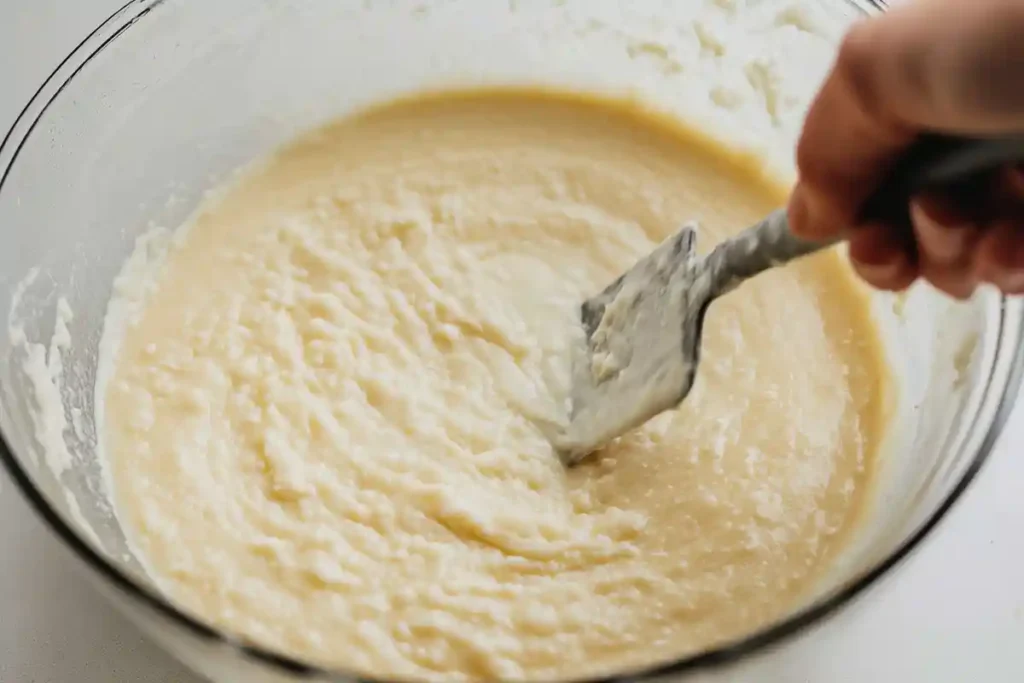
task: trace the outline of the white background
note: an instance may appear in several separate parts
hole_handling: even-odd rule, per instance
[[[1018,683],[1024,680],[1024,402],[1018,408],[996,454],[968,494],[918,553],[853,607],[774,661],[763,677],[764,683],[951,683],[955,682]],[[198,680],[147,641],[94,593],[67,551],[60,547],[31,513],[4,473],[0,473],[0,683],[194,683]],[[0,0],[0,131],[5,132],[40,83],[73,46],[120,4],[123,0]]]

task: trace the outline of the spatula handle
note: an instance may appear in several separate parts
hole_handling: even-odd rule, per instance
[[[900,225],[909,225],[909,204],[912,197],[920,192],[954,186],[961,191],[970,189],[972,184],[986,182],[988,173],[1008,164],[1024,162],[1024,134],[1010,136],[983,138],[965,138],[937,135],[923,135],[894,166],[879,190],[864,204],[863,219],[891,222]],[[708,269],[714,276],[716,295],[728,291],[744,280],[770,268],[833,246],[840,238],[820,242],[803,240],[791,235],[785,210],[780,209],[772,213],[763,221],[718,246],[708,258]]]
[[[923,135],[898,161],[890,171],[886,180],[865,204],[863,210],[863,219],[903,223],[909,224],[909,200],[915,195],[926,190],[935,190],[955,185],[959,189],[969,189],[972,183],[987,181],[989,173],[1007,165],[1024,162],[1024,133],[1007,136],[980,138],[967,138],[939,135]]]

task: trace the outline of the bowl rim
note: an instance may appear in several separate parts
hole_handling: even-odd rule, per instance
[[[1007,310],[1012,300],[1000,296],[995,357],[1012,354],[996,409],[974,456],[951,491],[917,529],[885,557],[835,591],[769,625],[734,641],[676,660],[610,676],[570,679],[584,683],[626,683],[694,673],[702,670],[715,669],[743,660],[804,632],[845,607],[888,574],[920,546],[961,497],[990,456],[1008,420],[1024,376],[1024,324],[1018,324],[1015,338],[1006,343]],[[240,656],[295,677],[331,681],[353,681],[371,683],[397,679],[371,678],[308,663],[216,628],[174,606],[154,588],[138,582],[96,550],[50,505],[42,492],[37,489],[0,430],[0,460],[28,504],[78,559],[110,584],[166,620],[208,643],[235,648]],[[130,0],[85,37],[51,72],[16,118],[0,144],[0,193],[21,151],[41,118],[79,72],[115,39],[167,0]],[[843,0],[864,13],[884,11],[889,3],[885,0]]]

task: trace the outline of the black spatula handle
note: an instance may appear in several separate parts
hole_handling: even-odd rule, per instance
[[[946,187],[969,185],[973,181],[984,181],[989,173],[1007,165],[1024,162],[1024,133],[1019,135],[984,138],[966,138],[938,135],[924,135],[899,159],[875,194],[864,204],[863,220],[905,220],[910,198],[926,190],[940,190]]]

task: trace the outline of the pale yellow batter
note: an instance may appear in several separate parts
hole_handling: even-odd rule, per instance
[[[106,394],[105,441],[122,519],[147,565],[174,600],[222,627],[312,662],[385,675],[438,679],[533,678],[594,674],[671,659],[737,637],[778,618],[826,569],[856,518],[880,438],[885,374],[863,301],[837,255],[824,255],[758,278],[711,307],[698,383],[680,412],[664,415],[576,469],[565,471],[538,424],[566,420],[570,334],[580,304],[689,218],[700,221],[703,250],[781,204],[784,191],[759,177],[755,164],[625,105],[535,92],[498,91],[452,94],[399,102],[329,126],[292,144],[205,206],[167,265],[137,324],[127,329]]]

